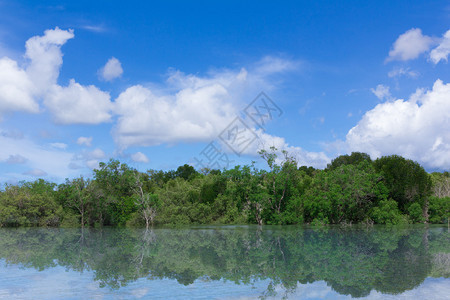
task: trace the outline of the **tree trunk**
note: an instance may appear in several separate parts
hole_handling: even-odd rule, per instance
[[[429,221],[429,215],[428,211],[429,207],[429,202],[427,198],[425,201],[425,202],[423,210],[423,213],[424,223],[428,223]]]

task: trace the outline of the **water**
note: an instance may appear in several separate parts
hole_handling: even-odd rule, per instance
[[[296,226],[266,226],[261,229],[255,226],[198,226],[172,229],[156,228],[151,230],[110,228],[92,229],[0,228],[0,298],[11,299],[124,299],[135,298],[168,299],[255,299],[259,298],[318,299],[345,299],[358,298],[381,299],[450,299],[450,232],[444,226],[378,227],[330,227],[319,229]]]

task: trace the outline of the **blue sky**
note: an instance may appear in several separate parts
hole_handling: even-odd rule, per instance
[[[429,171],[450,169],[450,75],[448,61],[450,49],[450,4],[446,1],[347,1],[343,2],[321,1],[246,2],[238,1],[153,2],[75,1],[0,1],[0,182],[32,180],[39,176],[57,182],[76,176],[89,176],[100,161],[116,158],[139,169],[175,169],[184,163],[225,167],[257,161],[259,167],[264,167],[257,157],[258,149],[274,146],[286,150],[296,157],[300,164],[322,168],[336,155],[358,151],[369,153],[374,158],[384,155],[398,154],[419,162]],[[264,126],[258,126],[243,110],[263,91],[282,112],[266,119]],[[236,143],[230,147],[225,143],[227,138]],[[261,98],[252,104],[261,106]]]

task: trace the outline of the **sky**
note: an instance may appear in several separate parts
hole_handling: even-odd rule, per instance
[[[302,165],[324,168],[334,157],[356,151],[368,153],[374,159],[386,155],[397,154],[418,162],[429,172],[450,170],[450,6],[449,1],[257,1],[147,1],[143,3],[136,1],[0,1],[0,183],[41,178],[56,182],[80,176],[90,177],[100,162],[116,159],[142,171],[150,169],[170,170],[187,163],[196,167],[227,168],[256,162],[257,167],[265,167],[257,152],[272,147],[286,151]]]

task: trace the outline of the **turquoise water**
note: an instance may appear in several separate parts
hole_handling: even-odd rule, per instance
[[[223,226],[198,226],[183,228],[155,228],[151,230],[110,228],[92,229],[0,228],[0,299],[127,299],[132,298],[171,299],[280,299],[349,299],[353,298],[386,299],[450,299],[450,233],[447,227],[440,226],[382,227],[330,227],[319,229],[296,226]]]

